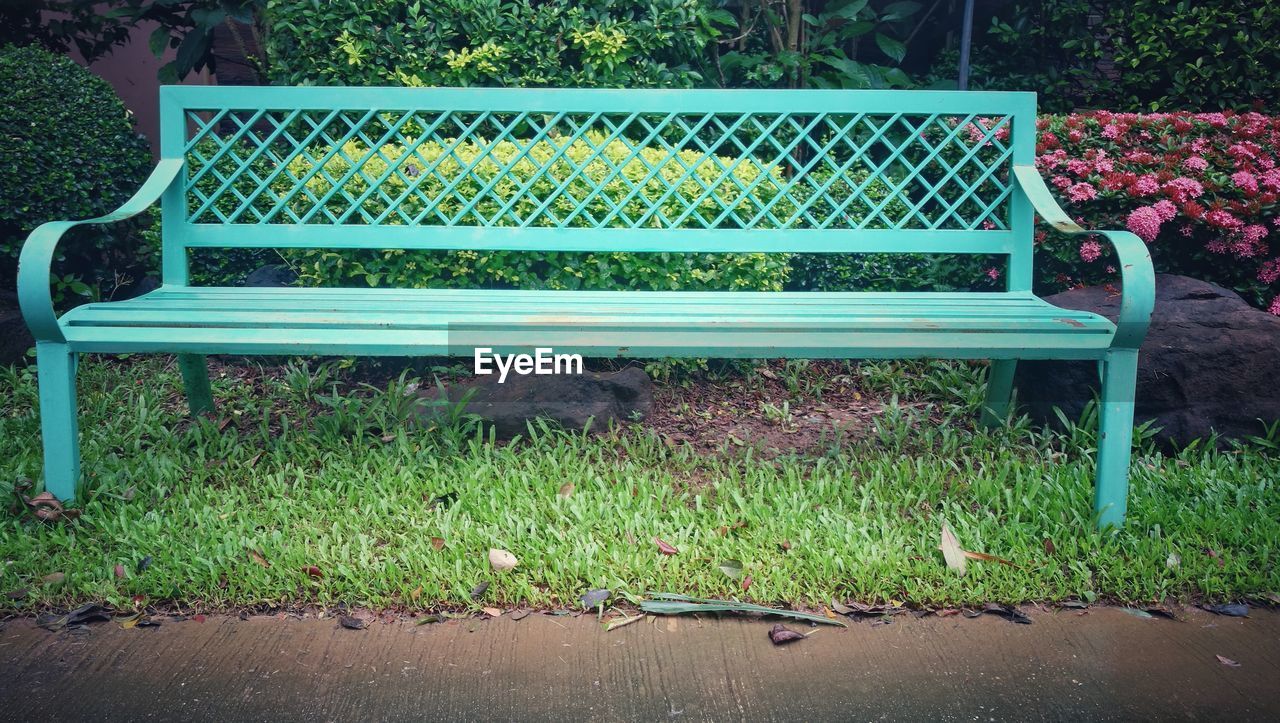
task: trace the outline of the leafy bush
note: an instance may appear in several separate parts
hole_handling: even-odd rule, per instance
[[[326,210],[338,219],[352,206],[341,198],[360,198],[369,187],[365,177],[379,178],[391,163],[402,171],[391,175],[347,219],[358,224],[385,214],[384,223],[395,225],[413,222],[463,225],[530,226],[598,227],[617,207],[634,221],[645,216],[647,207],[640,197],[656,198],[691,167],[699,179],[687,178],[658,210],[672,222],[688,210],[676,197],[699,197],[708,183],[715,191],[678,225],[684,228],[702,227],[694,213],[711,220],[739,196],[738,186],[728,180],[714,181],[728,162],[689,150],[670,158],[663,149],[649,148],[632,158],[629,144],[617,139],[605,145],[603,134],[589,133],[553,161],[559,146],[544,141],[527,148],[506,140],[489,148],[484,141],[466,141],[451,149],[437,141],[425,142],[412,151],[397,145],[384,145],[329,201]],[[298,265],[303,282],[316,285],[360,284],[414,288],[490,286],[565,289],[780,289],[787,276],[786,254],[625,253],[608,251],[585,253],[459,250],[442,252],[399,250],[371,252],[306,249],[286,253]],[[334,188],[328,178],[341,179],[351,166],[347,158],[363,158],[368,148],[351,141],[306,183],[306,193],[296,194],[291,211],[302,219]],[[745,161],[734,170],[737,182],[746,185],[767,172],[778,182],[760,182],[753,197],[766,204],[784,183],[778,171]],[[294,178],[306,177],[313,166],[300,156],[288,168]],[[423,169],[433,170],[407,194],[406,176],[413,177]],[[744,214],[756,208],[750,200],[737,200],[735,208]],[[586,160],[602,145],[605,159]],[[790,208],[784,198],[776,205],[780,212]],[[646,225],[665,226],[655,215]],[[389,208],[387,200],[403,197],[398,205]],[[627,226],[617,218],[604,226]],[[289,192],[282,181],[277,196]],[[552,199],[543,210],[541,199]]]
[[[1280,0],[1213,0],[1175,3],[1168,0],[1132,0],[1122,3],[1091,0],[1041,0],[1017,4],[975,37],[971,87],[993,90],[1033,90],[1040,93],[1042,110],[1065,113],[1080,108],[1103,108],[1128,111],[1248,109],[1256,100],[1272,106],[1280,101]],[[933,67],[936,78],[954,78],[955,54],[944,54]]]
[[[710,21],[708,5],[698,0],[590,0],[586,2],[518,0],[341,0],[319,3],[309,0],[269,0],[266,13],[266,51],[271,79],[280,84],[318,84],[448,86],[690,87],[703,79],[698,67],[708,40],[718,33]]]
[[[27,234],[39,224],[49,220],[91,218],[112,210],[129,198],[145,179],[152,163],[147,142],[134,131],[132,118],[108,83],[64,57],[36,47],[8,46],[0,50],[0,163],[9,182],[0,186],[0,284],[12,287],[18,254]],[[111,271],[137,267],[139,250],[132,234],[136,226],[125,224],[77,229],[61,248],[67,256],[65,269],[92,283],[108,278]],[[62,284],[87,295],[89,288],[73,277],[62,276]]]
[[[1127,228],[1147,242],[1159,270],[1193,275],[1232,288],[1251,302],[1280,315],[1280,257],[1268,242],[1280,227],[1280,118],[1256,113],[1181,113],[1140,115],[1098,112],[1041,118],[1037,162],[1066,209],[1092,227]],[[1116,278],[1112,260],[1097,239],[1078,240],[1041,232],[1037,234],[1039,257],[1036,262],[1042,286],[1056,288]]]

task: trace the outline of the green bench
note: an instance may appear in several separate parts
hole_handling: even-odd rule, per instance
[[[212,408],[205,354],[470,356],[474,345],[509,353],[538,345],[563,353],[613,357],[984,358],[992,361],[984,422],[995,423],[1006,417],[1016,359],[1090,359],[1100,361],[1102,391],[1095,502],[1099,525],[1119,525],[1125,517],[1137,355],[1153,306],[1154,276],[1145,244],[1128,231],[1099,231],[1117,251],[1125,289],[1118,324],[1096,315],[1054,307],[1031,293],[1034,215],[1064,232],[1085,233],[1058,207],[1034,167],[1036,97],[1029,93],[862,91],[577,90],[248,87],[166,87],[161,89],[161,161],[141,190],[118,210],[97,220],[48,222],[32,232],[21,253],[19,281],[21,308],[37,343],[46,490],[63,499],[74,497],[80,476],[75,390],[76,358],[84,353],[176,353],[193,414]],[[988,255],[1001,260],[1004,291],[977,293],[578,291],[574,290],[200,287],[189,284],[189,252],[209,248],[484,250],[665,253],[931,253]],[[78,224],[113,222],[139,213],[159,200],[163,222],[163,285],[137,299],[82,305],[58,317],[50,297],[50,265],[61,235]]]

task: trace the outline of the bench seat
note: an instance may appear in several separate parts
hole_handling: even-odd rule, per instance
[[[951,357],[1093,358],[1110,344],[1115,325],[1096,314],[1058,308],[1028,293],[848,293],[537,291],[454,289],[285,289],[181,287],[161,289],[129,301],[89,304],[74,309],[59,320],[72,347],[83,352],[180,352],[209,350],[210,344],[230,354],[293,354],[446,355],[482,345],[500,349],[540,344],[565,352],[599,356],[661,357],[665,356],[859,358],[943,355]]]

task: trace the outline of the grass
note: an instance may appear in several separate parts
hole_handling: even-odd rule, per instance
[[[510,444],[491,443],[459,417],[422,430],[403,423],[410,409],[400,381],[378,391],[342,382],[334,366],[258,371],[234,367],[214,380],[219,415],[193,420],[186,417],[172,358],[88,359],[81,372],[82,436],[88,494],[78,521],[45,525],[24,514],[0,511],[0,593],[25,589],[25,597],[4,602],[19,611],[95,600],[123,606],[136,596],[204,610],[310,604],[418,608],[504,604],[571,607],[584,590],[602,587],[639,594],[647,590],[775,603],[819,604],[833,599],[943,605],[1075,599],[1137,601],[1249,598],[1280,590],[1280,459],[1267,442],[1218,453],[1203,445],[1168,457],[1148,449],[1135,456],[1129,524],[1119,533],[1096,533],[1090,517],[1093,427],[1072,425],[1064,432],[1033,432],[1022,419],[995,433],[976,430],[970,421],[982,394],[980,367],[953,363],[866,364],[855,368],[867,393],[926,402],[889,407],[866,437],[812,456],[763,459],[750,446],[702,457],[635,425],[594,437],[540,429]],[[0,495],[18,478],[38,478],[40,464],[34,371],[0,369]],[[947,570],[936,548],[944,519],[966,548],[1008,558],[1018,567],[972,561],[964,578]],[[515,572],[494,573],[486,560],[489,547],[508,549],[521,560]],[[718,569],[727,559],[741,561],[749,587]],[[810,393],[802,365],[795,367],[796,394]],[[655,536],[679,548],[676,555],[660,554]],[[477,602],[470,593],[483,580],[491,584]]]

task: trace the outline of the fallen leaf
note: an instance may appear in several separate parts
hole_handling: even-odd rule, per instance
[[[428,509],[442,508],[446,508],[453,504],[458,498],[457,492],[451,491],[429,499],[426,494],[423,499],[429,501]]]
[[[200,623],[204,623],[206,619],[206,615],[202,614],[195,614],[192,618],[195,622]]]
[[[434,613],[419,617],[415,622],[415,625],[424,625],[442,622],[446,619],[443,615]]]
[[[834,611],[840,614],[845,615],[853,614],[855,610],[847,605],[838,602],[833,599],[831,602],[831,606]]]
[[[342,628],[357,630],[361,630],[367,628],[367,623],[365,620],[355,617],[347,615],[341,615],[339,618],[339,623]]]
[[[557,494],[561,498],[568,498],[574,493],[575,485],[571,482],[567,482],[561,486]]]
[[[312,578],[317,579],[321,579],[324,577],[320,567],[313,565],[302,567],[303,572]]]
[[[948,617],[960,614],[960,610],[956,609],[942,609],[935,612],[936,615],[940,617]]]
[[[125,501],[131,501],[135,497],[137,490],[136,486],[130,485],[122,494],[122,499]]]
[[[775,624],[770,630],[768,634],[771,641],[774,645],[780,645],[804,639],[805,635],[787,628],[781,624]]]
[[[1019,624],[1032,624],[1032,620],[1027,615],[1017,608],[1012,606],[1003,605],[996,603],[986,603],[983,607],[982,612],[999,615]]]
[[[1241,667],[1240,663],[1234,660],[1221,655],[1215,655],[1216,659],[1222,664],[1229,667]]]
[[[1089,604],[1083,601],[1073,600],[1067,600],[1059,604],[1063,607],[1070,608],[1087,608]]]
[[[594,589],[583,593],[580,598],[584,608],[588,609],[595,608],[605,603],[611,597],[611,591],[607,589]]]
[[[1220,568],[1224,566],[1225,562],[1220,553],[1210,548],[1206,548],[1204,551],[1204,554],[1215,560]]]
[[[12,600],[23,600],[28,594],[28,588],[19,588],[8,592],[5,595],[6,598]]]
[[[532,611],[528,609],[521,609],[513,612],[508,616],[511,620],[516,621],[521,620],[530,615]]]
[[[416,601],[420,598],[424,588],[420,585],[412,591],[411,590],[410,596],[411,600]]]
[[[1179,567],[1181,562],[1181,557],[1176,553],[1171,552],[1166,559],[1166,567],[1170,569],[1175,569]]]
[[[995,562],[1017,568],[1020,566],[1008,560],[995,556],[978,552],[964,550],[963,553],[966,558],[982,561]]]
[[[126,572],[124,566],[120,564],[116,564],[114,567],[114,573],[115,577],[122,579],[126,577]]]
[[[502,610],[494,607],[485,607],[481,609],[485,614],[492,618],[498,618],[502,616]]]
[[[144,611],[138,611],[129,615],[115,618],[115,620],[122,629],[131,629],[140,626],[145,626],[144,620],[148,619]]]
[[[49,492],[43,492],[30,499],[24,495],[15,486],[15,492],[31,513],[39,520],[50,523],[65,519],[76,519],[80,514],[79,510],[65,508],[60,501]]]
[[[735,580],[741,578],[743,571],[743,565],[741,561],[733,559],[722,561],[718,566],[718,569],[729,578]]]
[[[743,591],[747,591],[753,583],[753,579],[751,575],[746,575],[743,579],[741,583],[741,587]]]
[[[1125,607],[1126,608],[1121,608],[1121,611],[1138,618],[1145,619],[1153,619],[1154,616],[1143,610]]]
[[[109,619],[110,615],[102,606],[94,603],[88,603],[65,614],[45,614],[37,616],[37,625],[51,631],[57,631],[69,626],[79,625],[90,622]]]
[[[251,548],[248,551],[250,558],[259,565],[264,568],[270,568],[271,564],[262,553],[255,549]]]
[[[147,555],[138,562],[136,566],[136,572],[140,574],[146,571],[150,566],[152,562],[153,556]]]
[[[54,572],[42,577],[42,583],[47,586],[54,586],[62,584],[66,578],[65,574],[61,572]]]
[[[1249,613],[1249,607],[1241,603],[1227,603],[1229,604],[1207,605],[1201,607],[1208,611],[1220,615],[1234,617],[1247,617]]]
[[[789,540],[785,540],[780,543],[779,547],[785,552],[790,550],[792,546]]]
[[[491,548],[488,553],[488,559],[493,569],[500,572],[508,571],[513,569],[517,566],[518,562],[517,558],[510,552],[502,549],[495,548]]]
[[[653,540],[657,546],[661,554],[668,555],[674,555],[678,554],[678,549],[665,541],[655,536]]]
[[[443,549],[445,545],[445,539],[438,537],[432,537],[431,540],[432,547],[437,551]]]
[[[730,612],[781,616],[823,624],[828,624],[848,627],[843,621],[829,619],[822,615],[801,611],[768,607],[730,600],[706,599],[667,593],[648,592],[645,599],[639,601],[639,607],[644,612],[670,616],[693,613],[703,613]]]
[[[941,530],[941,540],[940,549],[942,550],[947,567],[957,572],[962,576],[966,574],[966,559],[963,550],[960,546],[957,539],[948,526],[944,523]]]
[[[632,624],[646,617],[643,613],[638,615],[616,619],[608,623],[606,627],[606,632],[612,631],[619,628]]]
[[[1269,592],[1264,596],[1272,603],[1280,606],[1280,595],[1275,592]]]
[[[1043,541],[1043,547],[1046,555],[1053,556],[1056,552],[1056,548],[1052,540],[1046,537]]]
[[[470,595],[473,600],[477,600],[485,594],[490,587],[490,583],[487,581],[483,581],[479,583],[471,590]]]

